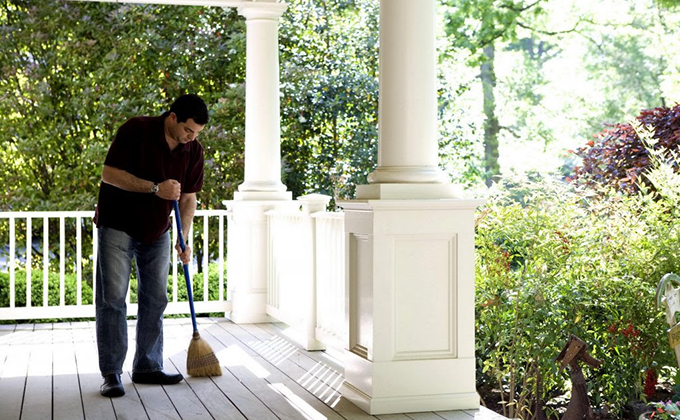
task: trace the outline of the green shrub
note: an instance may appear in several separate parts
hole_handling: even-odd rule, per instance
[[[31,279],[31,306],[43,306],[43,270],[32,270]],[[26,307],[26,270],[15,270],[15,307]],[[59,306],[60,292],[60,277],[59,273],[50,272],[48,276],[48,306]],[[77,305],[77,282],[75,273],[65,273],[65,305]],[[217,300],[219,296],[219,264],[209,264],[209,300]],[[0,308],[9,306],[9,273],[0,272]],[[93,294],[91,284],[91,277],[83,277],[82,284],[82,304],[93,304]],[[195,273],[193,280],[193,294],[195,300],[203,300],[203,273]],[[181,265],[178,269],[177,285],[178,289],[178,300],[187,301],[187,294]],[[130,299],[131,303],[137,303],[137,277],[134,269],[131,276],[130,291]],[[172,278],[169,274],[168,281],[168,298],[172,300]],[[227,292],[226,271],[225,267],[223,292],[225,297]]]
[[[601,369],[586,369],[591,399],[596,405],[620,413],[628,403],[641,395],[645,368],[657,363],[661,366],[675,366],[675,360],[664,334],[667,328],[662,311],[653,307],[656,284],[666,272],[680,272],[680,262],[675,257],[680,234],[676,223],[668,223],[678,217],[678,204],[673,197],[652,193],[644,187],[639,195],[632,196],[610,191],[577,190],[572,186],[547,178],[535,177],[519,182],[501,182],[480,213],[477,222],[476,300],[478,388],[501,390],[507,416],[530,418],[533,411],[532,401],[537,394],[537,377],[542,379],[541,397],[547,404],[548,415],[553,415],[570,387],[568,372],[559,370],[555,359],[572,333],[588,343],[590,354],[604,362]],[[662,191],[679,176],[668,170],[657,181],[656,189]]]
[[[32,270],[31,275],[31,305],[36,307],[43,306],[43,270]],[[15,306],[20,307],[26,307],[26,280],[27,274],[25,270],[15,270]],[[58,306],[60,299],[60,277],[59,273],[50,272],[48,275],[48,306]],[[77,285],[76,274],[72,273],[66,273],[64,281],[65,299],[65,305],[77,305]],[[9,307],[9,273],[5,272],[0,272],[0,307]],[[91,304],[93,301],[93,295],[91,286],[84,278],[81,286],[82,304]]]

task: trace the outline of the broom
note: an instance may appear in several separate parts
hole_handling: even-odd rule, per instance
[[[187,264],[183,264],[184,273],[191,313],[193,328],[193,336],[188,349],[187,364],[187,373],[191,376],[197,377],[212,376],[221,376],[222,373],[219,361],[208,343],[201,339],[198,331],[191,287],[189,268]],[[173,202],[180,246],[183,253],[185,249],[185,244],[182,232],[182,228],[178,204],[177,200]]]

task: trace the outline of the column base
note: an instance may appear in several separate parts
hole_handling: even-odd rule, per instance
[[[457,361],[461,363],[429,363],[417,362],[407,363],[402,362],[372,363],[365,360],[365,366],[371,373],[370,384],[364,380],[357,387],[346,377],[354,375],[352,371],[348,372],[346,367],[345,375],[346,379],[341,388],[341,395],[369,414],[375,415],[416,412],[458,410],[479,409],[480,399],[474,387],[474,359]],[[410,371],[410,375],[405,377],[403,374]],[[457,369],[455,364],[465,368]]]
[[[268,244],[266,211],[301,205],[290,200],[270,200],[236,199],[224,202],[230,211],[228,215],[228,224],[227,265],[229,273],[229,289],[231,293],[232,309],[227,316],[235,323],[255,323],[270,322],[274,319],[267,314],[267,302]]]
[[[462,198],[463,192],[460,186],[452,184],[402,184],[382,184],[358,185],[356,191],[356,196],[357,200],[400,199],[441,199]]]
[[[248,292],[233,291],[231,296],[233,303],[232,310],[224,315],[235,323],[238,324],[263,323],[276,322],[276,319],[267,314],[266,309],[266,301],[267,295],[266,291],[256,291],[252,290]]]
[[[438,166],[378,166],[374,172],[369,173],[367,179],[370,184],[393,183],[435,183],[439,184],[449,182],[446,175]]]
[[[277,322],[279,321],[265,313],[240,313],[233,311],[225,313],[225,317],[229,319],[236,324],[245,324],[266,323],[270,323]]]
[[[326,344],[310,336],[303,331],[293,328],[288,328],[283,331],[283,335],[293,342],[297,344],[303,348],[307,351],[321,351],[326,350]]]

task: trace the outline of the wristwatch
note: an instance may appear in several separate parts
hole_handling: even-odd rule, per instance
[[[155,196],[158,193],[159,189],[159,185],[155,183],[151,186],[150,193],[154,194]]]

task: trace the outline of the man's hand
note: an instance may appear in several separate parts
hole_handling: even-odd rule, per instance
[[[179,200],[181,195],[181,186],[179,182],[173,179],[169,179],[158,184],[159,189],[156,195],[161,198],[167,200]]]
[[[183,264],[188,264],[191,260],[191,249],[189,245],[185,243],[185,251],[183,252],[182,253],[181,248],[179,242],[179,240],[176,244],[175,248],[177,252],[179,257]]]

